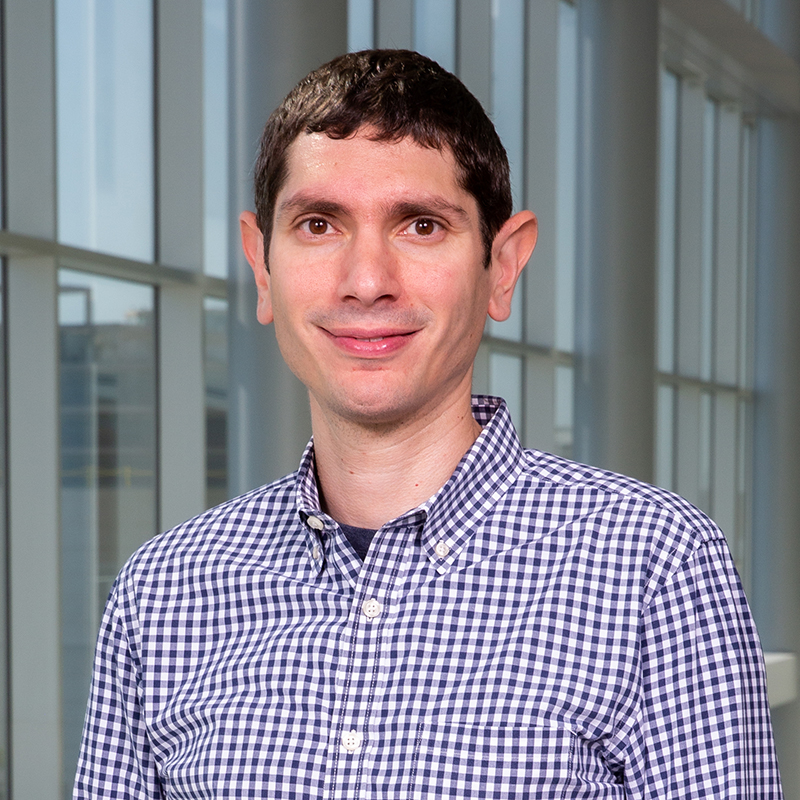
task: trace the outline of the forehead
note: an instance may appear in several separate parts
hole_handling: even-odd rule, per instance
[[[318,189],[357,196],[361,193],[435,193],[453,197],[472,197],[460,186],[460,173],[450,148],[437,149],[421,146],[408,136],[393,142],[370,138],[369,130],[361,130],[354,135],[343,139],[333,139],[323,133],[300,134],[287,149],[286,178],[278,196],[282,199],[298,190]]]

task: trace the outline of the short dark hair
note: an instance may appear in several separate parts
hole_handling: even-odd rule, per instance
[[[449,146],[457,165],[461,186],[475,198],[480,212],[481,231],[487,265],[490,259],[492,242],[504,222],[511,216],[512,206],[508,159],[495,128],[479,102],[457,77],[432,60],[416,52],[404,50],[367,50],[341,56],[313,71],[294,88],[270,117],[263,132],[255,168],[255,200],[257,224],[264,237],[265,254],[269,248],[276,198],[287,177],[287,149],[301,133],[325,133],[332,138],[348,138],[367,125],[371,130],[371,138],[380,141],[397,141],[409,136],[419,145],[440,150]]]

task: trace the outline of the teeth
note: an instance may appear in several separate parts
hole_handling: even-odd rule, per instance
[[[375,337],[377,338],[372,338],[366,340],[369,342],[375,342],[382,341],[384,337]]]

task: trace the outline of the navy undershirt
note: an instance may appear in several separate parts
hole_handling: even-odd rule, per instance
[[[368,529],[352,526],[339,523],[340,527],[345,535],[348,541],[362,561],[364,561],[371,542],[377,530]]]

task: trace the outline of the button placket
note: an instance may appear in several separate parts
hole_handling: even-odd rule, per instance
[[[401,529],[391,545],[387,540],[363,566],[356,581],[349,623],[349,635],[340,640],[344,646],[340,656],[340,668],[337,672],[337,696],[339,700],[335,721],[337,731],[335,765],[332,773],[335,786],[331,796],[358,797],[363,789],[361,776],[369,773],[380,751],[374,746],[379,732],[370,726],[376,724],[375,702],[380,703],[381,687],[386,685],[386,662],[383,642],[387,633],[384,627],[391,624],[390,606],[393,587],[399,573],[404,550],[407,534]]]
[[[319,517],[313,514],[306,517],[306,524],[317,536],[311,547],[309,558],[316,568],[322,567],[321,561],[323,554],[322,540],[325,527],[324,521]]]
[[[352,729],[349,731],[342,734],[342,744],[346,751],[353,753],[359,749],[363,741],[363,736],[359,731]]]

